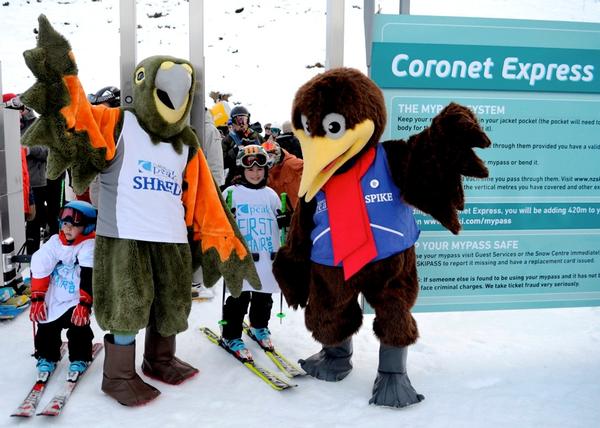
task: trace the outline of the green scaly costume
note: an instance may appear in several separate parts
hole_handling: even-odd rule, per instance
[[[260,289],[260,282],[249,251],[211,176],[206,160],[200,150],[197,136],[187,122],[192,103],[195,83],[193,66],[186,60],[163,56],[149,57],[137,65],[134,76],[134,107],[130,109],[90,106],[77,75],[77,66],[68,41],[53,29],[46,17],[40,15],[37,47],[24,53],[25,61],[37,79],[36,83],[22,95],[22,101],[41,115],[23,137],[23,145],[46,145],[49,149],[47,177],[54,178],[69,168],[75,193],[82,193],[97,174],[103,174],[118,161],[128,143],[122,134],[126,116],[132,114],[149,141],[148,150],[160,143],[171,144],[176,156],[187,156],[184,169],[177,171],[182,190],[180,195],[189,243],[175,243],[149,239],[126,239],[102,232],[103,218],[116,217],[116,198],[109,195],[127,191],[121,181],[101,184],[100,197],[100,211],[94,263],[94,309],[99,326],[118,335],[135,335],[141,328],[146,328],[143,371],[150,376],[171,384],[177,384],[197,373],[196,369],[175,357],[175,335],[186,329],[191,305],[190,287],[192,270],[202,265],[206,286],[212,286],[222,276],[232,295],[239,296],[244,278],[256,289]],[[160,391],[142,381],[135,371],[135,345],[117,345],[110,334],[105,336],[106,351],[102,389],[124,405],[140,405],[155,398]],[[162,206],[156,206],[146,217],[134,219],[136,223],[150,222]],[[182,222],[180,212],[166,213],[174,222]]]

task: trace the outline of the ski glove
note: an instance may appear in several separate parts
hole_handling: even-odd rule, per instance
[[[47,319],[47,309],[45,303],[45,295],[48,289],[50,281],[50,276],[39,278],[31,277],[31,297],[30,316],[30,320],[35,322],[44,321]]]
[[[291,222],[291,212],[289,211],[284,212],[286,213],[282,213],[280,209],[277,209],[277,217],[276,215],[277,222],[279,229],[281,229],[289,227]]]
[[[89,324],[90,320],[90,316],[92,304],[92,297],[87,293],[83,290],[80,289],[80,304],[76,305],[71,318],[71,322],[76,326],[80,327]]]
[[[40,292],[32,291],[31,297],[30,316],[30,320],[35,322],[46,321],[47,315],[45,300],[45,292]]]

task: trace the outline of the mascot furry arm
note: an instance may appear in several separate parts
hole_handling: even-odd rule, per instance
[[[189,232],[194,268],[203,265],[205,285],[211,286],[222,276],[233,295],[240,295],[243,280],[247,279],[254,288],[261,288],[251,255],[215,184],[204,156],[200,150],[197,136],[186,122],[191,106],[194,87],[194,72],[190,62],[170,57],[156,56],[144,60],[136,70],[134,78],[135,107],[130,110],[154,142],[169,142],[179,154],[184,144],[190,147],[184,178],[182,198],[185,209],[185,222]],[[116,143],[123,123],[125,109],[93,106],[89,103],[77,75],[78,69],[68,41],[53,28],[45,16],[39,16],[39,33],[37,47],[24,53],[26,63],[37,79],[36,83],[22,95],[23,102],[42,115],[23,136],[23,145],[44,145],[49,147],[48,176],[54,179],[67,169],[71,170],[73,186],[76,193],[83,192],[96,175],[107,167],[115,154]]]

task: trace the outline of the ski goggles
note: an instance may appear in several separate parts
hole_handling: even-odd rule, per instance
[[[255,154],[249,154],[242,157],[241,161],[241,165],[245,168],[250,168],[255,165],[262,167],[266,166],[268,162],[268,157],[261,153]]]
[[[85,216],[81,212],[69,207],[65,207],[67,208],[62,208],[59,212],[59,221],[62,223],[68,223],[76,227],[85,225]]]

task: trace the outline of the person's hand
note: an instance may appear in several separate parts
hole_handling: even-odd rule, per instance
[[[45,292],[39,292],[33,291],[31,297],[30,316],[30,320],[36,322],[45,321],[47,317],[47,314],[45,300]]]
[[[278,226],[280,229],[289,227],[291,220],[291,212],[289,211],[284,212],[286,213],[282,213],[280,209],[277,209],[277,213],[276,217]]]
[[[93,300],[92,296],[82,289],[80,289],[80,304],[76,305],[71,318],[71,322],[76,326],[84,326],[90,323],[90,316]]]
[[[84,303],[81,303],[76,306],[74,310],[71,318],[71,322],[76,326],[84,326],[90,323],[90,317],[91,307]]]

